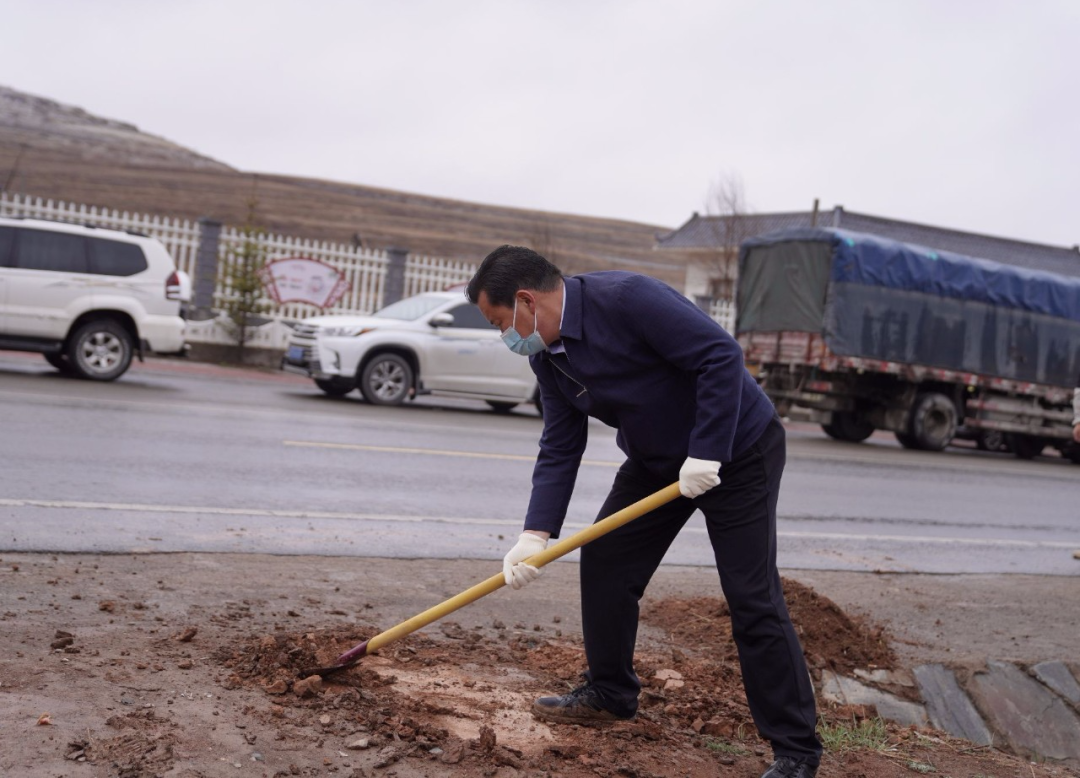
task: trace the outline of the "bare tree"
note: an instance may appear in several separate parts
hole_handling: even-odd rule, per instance
[[[566,275],[572,275],[577,272],[574,261],[569,253],[561,251],[552,229],[551,221],[546,215],[541,215],[532,221],[530,232],[525,241],[526,245],[554,264]]]
[[[0,185],[0,191],[4,192],[8,192],[12,190],[12,185],[16,179],[16,175],[21,175],[20,164],[26,151],[30,145],[26,143],[21,143],[19,148],[5,181],[2,187]]]
[[[713,238],[711,247],[703,253],[700,263],[708,275],[708,296],[717,299],[733,300],[737,269],[738,251],[741,243],[753,234],[749,216],[750,212],[742,179],[737,173],[728,171],[723,173],[711,184],[705,206],[706,222]]]

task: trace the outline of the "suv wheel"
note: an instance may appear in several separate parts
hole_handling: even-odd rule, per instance
[[[375,405],[400,405],[408,396],[413,384],[413,371],[407,360],[397,354],[385,353],[373,357],[364,367],[361,375],[360,386],[361,393],[368,402]]]
[[[64,374],[69,375],[73,373],[70,363],[65,355],[60,351],[55,353],[47,353],[43,354],[44,359],[52,366]]]
[[[72,370],[78,375],[84,378],[101,381],[112,381],[122,375],[129,367],[133,356],[133,339],[127,330],[113,319],[99,319],[82,325],[71,335],[67,348],[67,360]]]
[[[350,381],[343,379],[338,378],[334,379],[316,379],[315,383],[318,388],[327,395],[331,397],[341,397],[346,395],[355,388],[355,384]]]

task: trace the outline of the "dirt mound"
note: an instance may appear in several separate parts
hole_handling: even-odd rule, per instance
[[[662,610],[684,615],[668,621],[679,637],[650,621],[642,632],[636,664],[644,684],[640,717],[604,728],[544,724],[530,715],[530,705],[538,695],[564,692],[579,683],[585,660],[576,623],[566,612],[573,593],[529,603],[517,596],[483,601],[461,616],[464,625],[443,621],[362,660],[348,671],[318,683],[296,677],[302,667],[332,663],[340,653],[418,611],[441,591],[410,594],[404,603],[401,581],[433,563],[365,560],[366,583],[382,565],[388,573],[372,607],[355,602],[355,560],[182,555],[69,557],[20,554],[0,568],[13,582],[0,590],[0,775],[84,775],[94,778],[165,775],[188,778],[241,775],[430,778],[636,776],[759,778],[769,760],[769,748],[757,736],[743,698],[737,662],[718,625],[727,621],[716,600],[679,599],[674,586]],[[1043,765],[926,731],[882,725],[868,709],[821,706],[820,733],[830,738],[821,778],[896,778],[918,774],[1042,778],[1080,775],[1065,765]],[[872,624],[846,623],[832,603],[788,584],[788,597],[807,646],[830,667],[856,661],[850,646],[872,646],[881,633]],[[451,591],[478,577],[479,567],[439,585]],[[842,640],[814,641],[817,628],[826,634],[851,629]],[[439,570],[452,575],[463,563],[439,563]]]
[[[827,669],[849,675],[856,669],[895,669],[896,659],[883,628],[869,623],[865,619],[849,616],[835,603],[794,580],[783,579],[784,591],[790,614],[812,672],[818,677],[820,670]],[[643,611],[642,618],[646,623],[666,630],[675,645],[690,652],[708,652],[727,661],[738,661],[731,633],[730,613],[726,602],[720,598],[701,598],[660,600]]]
[[[576,684],[585,664],[581,645],[504,629],[465,631],[453,622],[443,625],[442,639],[414,635],[362,660],[358,666],[316,682],[297,679],[297,668],[331,662],[339,653],[376,632],[350,629],[266,635],[217,654],[231,673],[222,683],[228,688],[238,685],[261,687],[271,699],[269,710],[251,712],[268,722],[275,718],[314,725],[321,734],[340,738],[357,751],[370,752],[370,766],[378,768],[404,760],[453,765],[455,775],[492,775],[500,767],[604,775],[664,775],[673,740],[694,756],[685,763],[686,775],[713,775],[717,761],[699,742],[702,731],[720,731],[709,708],[727,709],[741,721],[747,716],[745,706],[723,704],[720,698],[736,692],[738,672],[682,663],[692,677],[691,691],[674,695],[652,679],[653,668],[672,664],[660,656],[647,657],[641,665],[650,685],[639,719],[605,729],[607,736],[598,739],[594,730],[582,726],[551,728],[528,715],[530,700],[542,693],[560,693]],[[695,721],[707,714],[712,725]],[[766,753],[759,740],[751,747]],[[732,734],[738,727],[732,724],[723,730]]]
[[[135,125],[98,116],[79,108],[0,85],[0,143],[17,145],[25,151],[33,150],[23,156],[23,164],[31,164],[29,157],[39,150],[55,150],[92,164],[127,164],[168,168],[231,171],[231,167],[158,136],[140,131]]]
[[[235,648],[220,650],[216,657],[223,665],[233,670],[237,679],[253,680],[268,685],[281,681],[291,682],[299,678],[303,669],[333,665],[340,654],[378,632],[373,626],[359,625],[295,633],[280,632],[255,638]]]
[[[536,695],[564,692],[576,686],[587,663],[577,638],[551,637],[520,624],[509,630],[502,623],[466,630],[453,621],[439,625],[440,636],[413,635],[324,680],[297,678],[301,668],[329,664],[343,651],[379,632],[374,626],[264,635],[217,653],[230,674],[221,681],[227,687],[262,688],[268,705],[247,712],[263,723],[280,726],[279,739],[302,740],[312,735],[346,744],[356,777],[393,765],[400,775],[463,775],[668,776],[757,778],[770,758],[770,748],[757,736],[745,698],[726,607],[719,598],[667,599],[651,606],[642,618],[667,632],[667,647],[639,649],[636,664],[644,687],[638,719],[598,728],[545,724],[528,713]],[[891,668],[895,662],[881,629],[849,617],[831,601],[793,582],[786,581],[787,599],[814,666],[841,670],[872,667]],[[973,759],[949,739],[891,726],[879,751],[826,755],[826,774],[843,778],[897,776],[950,763],[969,765]],[[822,726],[858,725],[875,720],[872,710],[846,707],[820,710]],[[992,775],[999,755],[987,752],[981,770]]]
[[[676,249],[655,251],[656,234],[672,227],[618,220],[490,205],[326,180],[240,171],[164,139],[140,131],[131,124],[98,117],[87,111],[0,86],[0,183],[6,183],[6,191],[111,209],[193,220],[207,216],[234,225],[243,223],[256,179],[260,226],[272,233],[380,249],[390,246],[405,246],[413,254],[477,261],[502,242],[530,245],[552,259],[567,274],[615,268],[645,272],[679,287],[684,281],[687,252]]]

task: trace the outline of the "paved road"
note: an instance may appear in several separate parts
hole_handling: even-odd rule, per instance
[[[404,557],[499,559],[520,528],[541,422],[529,406],[503,417],[476,403],[423,399],[404,408],[375,408],[354,397],[336,400],[321,396],[309,381],[295,376],[154,359],[110,385],[61,378],[36,355],[0,352],[0,550],[69,552],[226,551]],[[789,426],[789,459],[780,504],[780,564],[786,568],[931,572],[1012,572],[1076,575],[1080,568],[1071,551],[1080,548],[1080,468],[1050,456],[1033,462],[961,448],[935,454],[903,450],[886,434],[858,446],[831,441],[813,426]],[[610,430],[595,422],[566,526],[577,529],[591,521],[621,458]],[[696,516],[668,554],[667,563],[711,565],[703,523]]]

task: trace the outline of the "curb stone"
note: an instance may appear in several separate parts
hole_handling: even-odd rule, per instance
[[[981,746],[1002,744],[1018,755],[1041,760],[1080,760],[1080,718],[1075,707],[1080,703],[1080,683],[1066,664],[1058,661],[1041,662],[1028,668],[1010,661],[988,660],[984,669],[978,670],[964,684],[953,669],[941,664],[925,664],[912,669],[923,704],[910,702],[858,680],[826,671],[822,675],[821,694],[824,699],[850,704],[873,705],[880,717],[906,726],[931,724],[938,729]],[[856,674],[868,681],[881,681],[876,676],[864,672]]]

